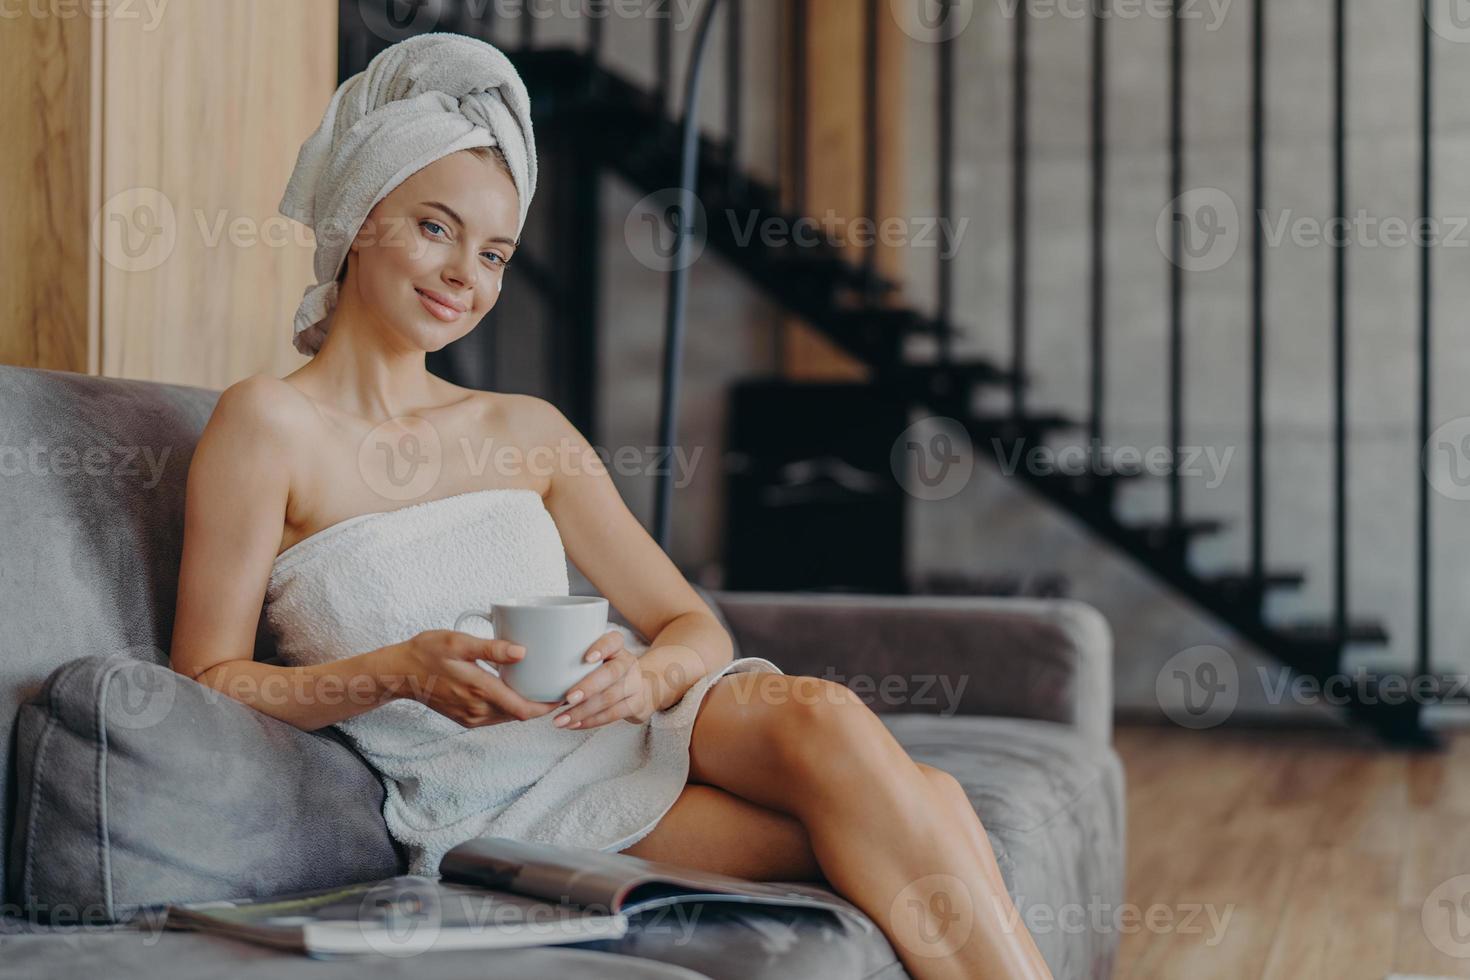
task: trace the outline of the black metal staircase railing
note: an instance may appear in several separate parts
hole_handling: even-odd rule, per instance
[[[953,350],[956,330],[954,253],[938,254],[934,315],[894,303],[901,290],[878,274],[871,249],[858,264],[824,242],[811,247],[744,238],[735,231],[750,216],[778,216],[789,228],[801,217],[805,175],[799,141],[789,187],[772,186],[745,172],[741,121],[743,21],[751,6],[732,0],[726,15],[724,137],[701,137],[697,198],[707,212],[736,218],[706,223],[708,243],[779,306],[801,318],[871,369],[873,382],[965,424],[972,437],[1008,456],[1059,432],[1077,430],[1091,453],[1106,445],[1107,315],[1108,0],[1094,0],[1091,21],[1088,247],[1087,414],[1080,422],[1029,405],[1029,251],[1031,18],[1023,0],[1013,24],[1010,362],[958,357]],[[1288,624],[1267,619],[1267,598],[1273,591],[1301,587],[1303,572],[1273,568],[1267,563],[1265,378],[1269,338],[1265,292],[1267,268],[1262,223],[1253,219],[1249,247],[1249,447],[1248,564],[1239,570],[1202,572],[1191,563],[1191,542],[1224,529],[1224,522],[1187,513],[1179,463],[1184,451],[1186,214],[1175,213],[1171,224],[1167,292],[1167,393],[1165,420],[1174,463],[1166,475],[1165,513],[1153,523],[1124,523],[1116,506],[1119,485],[1148,476],[1099,469],[1080,476],[1058,476],[1020,467],[1014,475],[1195,604],[1292,669],[1320,679],[1340,672],[1349,645],[1386,643],[1383,627],[1354,617],[1347,585],[1347,341],[1346,244],[1333,243],[1333,376],[1332,603],[1324,620]],[[542,108],[585,137],[581,150],[647,194],[671,186],[677,157],[672,117],[673,37],[670,18],[654,18],[655,85],[647,90],[603,65],[603,19],[589,16],[584,48],[537,49],[533,21],[523,15],[513,36],[521,48],[512,52]],[[956,216],[956,39],[937,44],[936,196],[940,222]],[[1252,217],[1262,214],[1266,190],[1265,138],[1267,26],[1265,0],[1251,0],[1250,193]],[[1169,199],[1178,202],[1186,190],[1184,107],[1186,55],[1179,4],[1175,2],[1167,42]],[[863,162],[865,211],[878,218],[877,22],[882,4],[865,0]],[[1345,0],[1333,0],[1333,211],[1339,222],[1347,217]],[[1348,714],[1394,741],[1426,743],[1418,702],[1375,697],[1373,690],[1355,684]],[[1418,481],[1415,677],[1431,670],[1430,510],[1426,479]],[[1418,435],[1422,447],[1430,437],[1431,269],[1427,245],[1420,254]],[[1431,213],[1432,36],[1428,18],[1421,18],[1420,212],[1426,220]],[[806,5],[791,10],[790,39],[798,78],[804,69]],[[452,27],[505,42],[505,29],[463,13]],[[907,336],[933,336],[935,359],[917,363],[904,356]],[[1009,412],[976,411],[980,391],[1008,394]],[[799,130],[808,111],[803,86],[796,85],[790,110]]]

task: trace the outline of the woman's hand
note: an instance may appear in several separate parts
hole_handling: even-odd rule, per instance
[[[525,649],[506,640],[480,638],[461,631],[440,629],[424,631],[399,644],[386,648],[389,658],[379,677],[395,696],[414,699],[468,728],[539,717],[557,709],[558,703],[529,701],[475,662],[478,658],[499,666],[517,663],[525,654]]]
[[[587,662],[604,661],[602,666],[574,685],[565,695],[564,702],[572,705],[553,722],[558,728],[583,730],[621,719],[634,724],[646,723],[653,713],[656,702],[651,680],[638,668],[638,660],[624,645],[621,631],[611,631],[598,640],[583,657]]]

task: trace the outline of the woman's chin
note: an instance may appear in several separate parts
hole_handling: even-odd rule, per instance
[[[430,316],[427,320],[416,319],[404,334],[409,343],[427,352],[437,352],[462,336],[467,332],[460,323],[447,324]]]

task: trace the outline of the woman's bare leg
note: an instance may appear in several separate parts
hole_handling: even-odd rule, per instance
[[[812,850],[809,836],[797,818],[753,803],[717,787],[690,782],[654,830],[621,853],[759,881],[826,881]],[[946,771],[915,762],[937,792],[956,801],[949,811],[950,827],[976,847],[976,837],[983,840],[985,849],[978,854],[993,854],[978,818],[958,782]]]
[[[756,673],[730,675],[713,684],[700,710],[691,739],[691,782],[712,785],[757,805],[794,817],[805,831],[818,866],[834,889],[867,913],[884,930],[910,974],[920,980],[954,977],[1050,977],[1049,972],[1011,902],[980,824],[965,800],[966,819],[961,821],[954,779],[927,777],[870,710],[843,686],[817,678]],[[665,846],[679,831],[671,824],[669,837],[650,846]]]
[[[823,880],[804,827],[793,817],[756,804],[714,786],[690,783],[652,832],[622,852],[640,857],[760,881],[819,881]]]

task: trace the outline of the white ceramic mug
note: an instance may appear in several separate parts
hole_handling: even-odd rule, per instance
[[[608,599],[596,596],[545,595],[525,597],[492,604],[488,611],[467,611],[457,618],[453,627],[458,632],[469,619],[480,618],[491,622],[496,639],[507,640],[524,648],[526,653],[518,663],[497,666],[480,659],[479,665],[500,677],[509,687],[528,700],[543,702],[559,702],[571,687],[600,666],[602,662],[588,663],[583,659],[587,651],[608,629]]]

